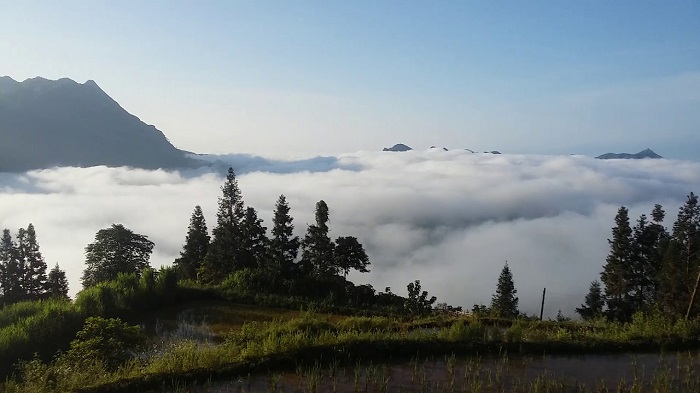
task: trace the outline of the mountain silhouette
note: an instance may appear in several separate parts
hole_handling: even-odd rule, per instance
[[[92,80],[81,84],[69,79],[50,80],[38,77],[18,82],[6,76],[0,78],[0,159],[0,171],[21,171],[59,166],[73,166],[84,167],[100,165],[113,166],[127,166],[147,169],[192,167],[200,165],[199,161],[187,156],[185,152],[177,149],[169,142],[162,132],[129,113],[108,95]]]

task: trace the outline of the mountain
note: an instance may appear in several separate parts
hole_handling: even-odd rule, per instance
[[[648,148],[635,154],[625,153],[606,153],[595,158],[600,159],[643,159],[647,158],[654,159],[664,158]]]
[[[384,148],[383,151],[396,152],[403,152],[413,150],[412,148],[404,144],[396,144],[390,148]]]
[[[198,166],[200,161],[186,156],[185,152],[175,148],[159,130],[127,112],[92,80],[81,84],[69,79],[49,80],[39,77],[18,82],[6,76],[0,78],[0,159],[0,171],[20,171],[58,166],[128,166],[148,169],[189,167]]]

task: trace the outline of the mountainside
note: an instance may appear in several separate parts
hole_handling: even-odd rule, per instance
[[[390,148],[384,148],[383,151],[397,152],[401,152],[413,150],[412,148],[404,144],[396,144]]]
[[[127,112],[92,80],[81,84],[66,78],[54,81],[38,77],[19,82],[7,77],[0,77],[0,162],[0,171],[20,171],[58,166],[128,166],[142,168],[167,168],[190,167],[198,165],[198,161],[186,156],[184,152],[175,148],[159,130]]]
[[[657,159],[664,158],[648,148],[635,154],[625,153],[606,153],[595,158],[600,159],[644,159],[646,158]]]

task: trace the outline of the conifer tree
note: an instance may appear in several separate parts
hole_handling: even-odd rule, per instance
[[[599,318],[603,316],[605,301],[602,291],[600,281],[596,280],[590,283],[589,292],[585,297],[584,303],[578,308],[576,308],[576,312],[580,315],[582,319],[587,321]]]
[[[0,242],[0,263],[3,267],[3,280],[2,284],[3,304],[11,304],[24,299],[24,291],[22,287],[22,283],[24,276],[24,272],[23,265],[20,261],[16,244],[13,240],[10,231],[4,228]]]
[[[276,204],[273,220],[272,237],[270,245],[271,252],[271,257],[280,272],[285,275],[290,273],[297,255],[300,245],[300,241],[298,236],[293,236],[294,227],[292,223],[293,219],[289,214],[290,208],[284,195],[280,195]]]
[[[334,246],[328,234],[329,229],[327,224],[329,220],[329,210],[325,201],[321,200],[316,205],[315,213],[316,223],[309,226],[303,242],[303,250],[302,259],[311,265],[315,274],[319,276],[323,276],[338,275],[338,270],[334,263]]]
[[[512,274],[506,261],[498,280],[496,293],[492,296],[491,309],[495,314],[497,316],[501,318],[514,318],[519,315],[518,306],[519,299],[516,295],[518,290],[515,288]]]
[[[212,241],[210,245],[199,275],[200,279],[207,282],[220,282],[233,272],[240,269],[240,262],[242,248],[241,229],[242,222],[245,216],[245,209],[240,189],[233,168],[229,168],[226,179],[221,188],[222,194],[218,201],[217,224],[212,231]]]
[[[679,210],[677,219],[673,226],[672,234],[664,256],[661,275],[662,281],[662,307],[667,313],[679,317],[686,313],[700,268],[700,208],[697,197],[691,192],[686,202]],[[696,316],[698,311],[697,303],[695,309],[690,311]]]
[[[242,249],[240,265],[243,268],[252,268],[265,266],[265,262],[269,259],[267,253],[269,240],[266,235],[267,228],[262,225],[262,219],[258,219],[257,211],[252,207],[247,207],[241,228],[241,233]]]
[[[40,251],[34,226],[30,223],[26,229],[20,229],[17,236],[18,244],[17,246],[20,262],[23,266],[23,274],[22,283],[23,291],[29,299],[39,299],[46,291],[47,273],[47,265]]]
[[[180,277],[187,279],[196,279],[198,270],[206,257],[209,246],[210,238],[201,206],[197,205],[194,210],[191,216],[185,243],[179,257],[173,262],[176,268]]]
[[[150,267],[149,261],[154,245],[146,236],[137,234],[120,224],[113,224],[110,228],[102,229],[97,232],[94,242],[85,247],[86,261],[86,267],[83,273],[82,282],[85,288],[95,285],[100,282],[116,279],[119,273],[135,273],[138,277],[144,269]]]
[[[68,298],[69,287],[68,282],[65,271],[61,270],[57,263],[54,268],[49,271],[47,282],[47,295],[54,298]]]
[[[616,225],[612,229],[612,239],[607,239],[610,246],[610,252],[606,259],[606,263],[600,279],[605,286],[605,292],[607,308],[607,314],[610,319],[620,321],[626,321],[630,320],[634,310],[634,306],[630,295],[632,284],[632,275],[634,251],[633,246],[633,233],[630,226],[628,209],[622,205],[618,210],[615,220]]]

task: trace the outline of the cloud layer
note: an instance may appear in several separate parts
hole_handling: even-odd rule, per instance
[[[597,279],[608,250],[607,242],[616,210],[621,204],[631,208],[632,218],[650,211],[654,203],[662,203],[668,212],[666,225],[670,226],[686,195],[700,184],[700,163],[674,160],[603,161],[581,156],[486,155],[457,151],[415,151],[404,153],[362,153],[289,164],[273,160],[246,162],[241,155],[233,163],[242,170],[239,180],[245,202],[259,210],[268,228],[276,199],[282,192],[287,196],[299,235],[312,220],[315,202],[323,198],[330,206],[332,237],[354,235],[364,244],[372,263],[372,273],[351,276],[356,282],[373,284],[379,291],[390,286],[394,292],[405,294],[407,283],[419,278],[427,291],[450,304],[470,307],[475,303],[489,303],[501,268],[507,259],[513,273],[523,311],[537,313],[543,287],[548,288],[545,315],[554,316],[559,308],[570,316],[582,301],[591,280]],[[14,233],[31,222],[36,226],[41,249],[50,266],[57,262],[68,272],[72,293],[77,292],[84,261],[84,249],[98,230],[117,222],[149,237],[156,245],[151,263],[155,266],[171,264],[182,246],[191,212],[196,204],[201,204],[210,227],[215,223],[216,204],[223,172],[174,172],[95,167],[91,168],[61,168],[18,174],[0,174],[0,228],[9,228]]]

